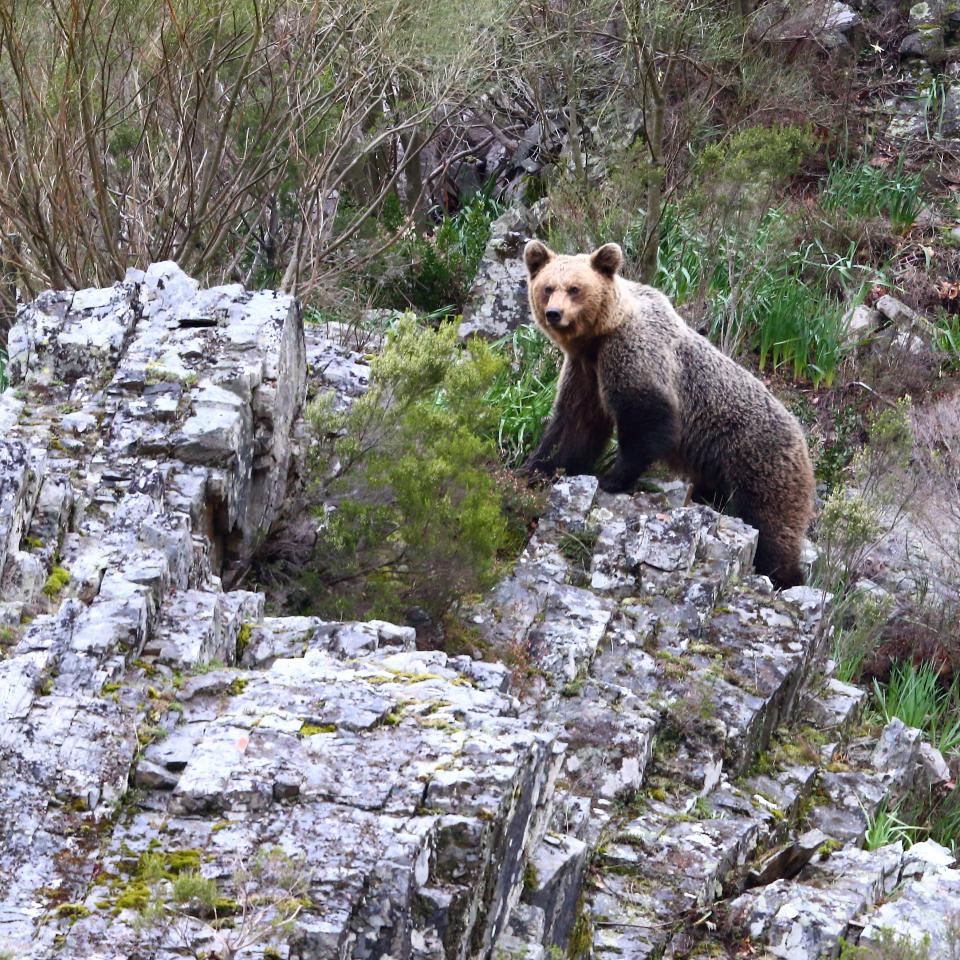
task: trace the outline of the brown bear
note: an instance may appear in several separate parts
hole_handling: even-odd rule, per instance
[[[608,243],[589,255],[559,256],[534,239],[525,246],[524,257],[529,276],[529,301],[536,323],[562,350],[565,357],[553,409],[541,443],[525,464],[526,470],[549,474],[561,469],[568,474],[590,473],[616,427],[619,451],[613,467],[599,479],[603,491],[626,492],[655,461],[662,461],[692,482],[694,500],[718,506],[730,505],[733,512],[760,531],[754,566],[781,588],[803,583],[799,554],[812,512],[813,474],[805,437],[797,421],[760,381],[689,327],[661,292],[618,276],[624,258],[618,244]]]

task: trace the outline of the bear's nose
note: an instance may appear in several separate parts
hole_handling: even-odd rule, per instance
[[[547,321],[551,326],[556,327],[562,322],[563,315],[561,310],[557,309],[549,309],[545,311],[545,316]]]

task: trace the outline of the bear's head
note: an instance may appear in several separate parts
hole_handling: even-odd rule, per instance
[[[576,349],[589,343],[593,338],[611,332],[619,322],[617,303],[617,274],[623,263],[623,253],[616,243],[605,244],[589,255],[557,255],[538,240],[530,240],[525,247],[524,258],[528,273],[528,291],[531,310],[536,321],[543,331],[562,347]]]

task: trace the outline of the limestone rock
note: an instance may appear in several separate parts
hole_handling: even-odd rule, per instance
[[[879,311],[861,304],[853,309],[846,318],[846,337],[849,342],[858,342],[866,338],[877,329],[883,321],[883,316]]]
[[[514,206],[491,225],[491,237],[479,266],[459,330],[460,338],[478,335],[493,339],[502,337],[530,319],[529,305],[527,295],[527,273],[522,257],[523,246],[533,230],[528,210]]]

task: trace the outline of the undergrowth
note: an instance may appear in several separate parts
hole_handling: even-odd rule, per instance
[[[825,210],[839,210],[852,217],[865,218],[886,217],[894,231],[901,232],[913,225],[922,207],[922,179],[920,173],[907,173],[904,168],[905,155],[901,157],[892,170],[866,162],[857,163],[837,162],[831,164],[821,196],[821,203]]]
[[[960,314],[950,314],[945,311],[941,310],[934,321],[934,347],[944,356],[944,365],[951,370],[960,370]]]
[[[553,403],[560,366],[560,355],[544,335],[531,324],[521,326],[494,345],[495,350],[508,361],[497,375],[487,395],[487,401],[499,412],[496,438],[501,457],[509,466],[519,466],[540,440]]]
[[[750,351],[756,353],[760,369],[783,370],[799,381],[808,380],[815,386],[830,386],[849,349],[846,339],[846,315],[849,308],[863,298],[868,283],[877,278],[874,270],[857,262],[854,245],[841,253],[829,250],[815,238],[790,247],[786,238],[800,227],[786,210],[774,207],[763,216],[755,231],[738,245],[723,235],[712,240],[700,232],[695,218],[677,209],[669,210],[663,229],[656,285],[681,306],[686,302],[700,300],[709,321],[709,337],[731,353]]]
[[[404,235],[383,261],[375,264],[376,275],[375,296],[382,305],[395,308],[409,308],[421,313],[457,313],[464,305],[490,235],[490,226],[494,218],[502,214],[503,206],[482,192],[463,205],[456,214],[444,216],[432,230],[411,230]],[[388,232],[397,229],[402,225],[405,214],[398,200],[394,197],[383,214],[383,221]]]
[[[877,710],[885,722],[890,722],[895,716],[908,726],[923,730],[925,737],[944,754],[957,752],[960,747],[960,681],[956,681],[944,690],[937,667],[931,663],[924,663],[919,666],[909,662],[902,662],[893,667],[889,681],[885,684],[874,681],[873,693]]]
[[[346,410],[336,410],[332,393],[320,397],[307,414],[313,438],[311,473],[321,507],[318,541],[303,581],[317,613],[341,618],[368,617],[438,620],[459,600],[491,587],[498,571],[498,557],[513,557],[522,544],[533,499],[524,486],[497,467],[496,443],[498,412],[486,399],[504,364],[488,344],[475,339],[460,351],[454,322],[428,329],[408,315],[393,329],[382,353],[371,362],[370,389]]]
[[[917,826],[909,824],[900,818],[898,809],[888,809],[888,804],[884,800],[873,814],[867,816],[867,827],[864,838],[864,845],[867,850],[875,850],[896,842],[902,842],[906,846],[910,846],[919,830]]]

